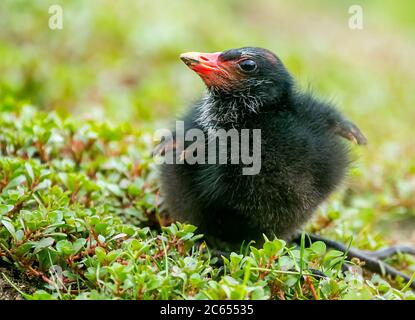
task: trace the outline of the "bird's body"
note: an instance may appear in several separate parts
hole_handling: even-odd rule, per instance
[[[264,63],[256,60],[259,69],[255,75],[258,81],[239,87],[235,84],[222,90],[223,83],[217,88],[210,73],[207,79],[201,74],[209,89],[206,97],[190,110],[184,119],[185,131],[196,128],[202,130],[207,137],[206,146],[216,140],[209,138],[215,129],[235,129],[239,132],[243,129],[261,129],[260,151],[261,167],[259,173],[245,176],[242,170],[247,166],[243,163],[231,164],[187,164],[164,164],[161,169],[162,194],[169,214],[173,219],[196,224],[209,240],[221,247],[237,247],[244,241],[261,241],[264,235],[288,239],[307,221],[318,206],[341,182],[346,173],[349,162],[348,149],[340,136],[357,139],[362,143],[364,138],[355,126],[346,120],[331,106],[314,98],[311,94],[298,92],[292,83],[292,79],[279,60],[267,50],[254,48],[238,49],[241,54],[231,52],[238,58],[232,60],[241,61],[241,56],[251,59],[264,59]],[[261,68],[276,68],[275,73],[263,76]],[[216,58],[223,63],[226,59],[228,52],[221,53],[225,58]],[[188,148],[190,142],[181,141]],[[271,66],[263,64],[269,59]],[[179,143],[177,134],[174,139]]]

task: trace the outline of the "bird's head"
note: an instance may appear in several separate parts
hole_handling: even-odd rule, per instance
[[[223,96],[242,97],[251,97],[255,99],[262,99],[261,104],[271,101],[277,101],[291,89],[292,85],[292,78],[277,56],[270,51],[265,49],[253,47],[243,47],[245,48],[232,49],[221,52],[210,53],[190,52],[181,54],[180,57],[184,63],[201,77],[210,92],[213,92]]]

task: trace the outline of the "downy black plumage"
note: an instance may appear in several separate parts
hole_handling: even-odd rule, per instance
[[[262,242],[263,234],[289,240],[309,219],[318,206],[339,186],[347,172],[349,162],[349,150],[342,137],[364,145],[367,141],[360,130],[331,105],[316,98],[311,93],[299,91],[294,80],[279,58],[267,49],[248,47],[210,54],[192,52],[181,55],[181,59],[192,69],[200,75],[207,87],[207,93],[184,117],[185,131],[194,128],[201,129],[207,135],[206,144],[212,142],[211,136],[215,129],[261,129],[261,171],[255,175],[242,175],[243,164],[188,164],[185,159],[183,164],[165,164],[161,166],[161,192],[166,210],[172,219],[195,224],[210,242],[221,248],[237,248],[244,241]],[[191,143],[182,141],[176,134],[174,144],[181,142],[187,147]]]

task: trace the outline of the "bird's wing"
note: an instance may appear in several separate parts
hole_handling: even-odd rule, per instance
[[[335,133],[351,141],[360,145],[365,145],[367,144],[367,140],[363,133],[360,130],[355,124],[350,121],[346,120],[345,120],[341,122],[338,122],[336,127],[335,129]]]

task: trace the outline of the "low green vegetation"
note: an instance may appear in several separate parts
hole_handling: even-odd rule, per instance
[[[218,267],[217,258],[213,258],[195,226],[177,223],[157,229],[158,195],[155,173],[149,153],[152,136],[126,125],[81,121],[61,117],[54,113],[41,112],[8,99],[0,105],[0,151],[0,256],[3,262],[25,274],[33,289],[20,293],[26,299],[354,299],[414,299],[415,295],[402,280],[392,282],[379,276],[360,272],[359,261],[354,261],[355,266],[345,273],[340,270],[345,258],[341,252],[330,250],[321,242],[315,242],[310,248],[296,247],[277,239],[268,239],[261,249],[252,244],[240,253],[232,253],[229,259],[223,258],[223,267]],[[315,228],[323,223],[335,222],[338,217],[335,201],[333,206],[328,206],[310,228]],[[409,257],[399,256],[394,263],[409,271],[415,262]],[[369,237],[366,246],[371,246],[375,240]],[[12,286],[14,280],[3,275]],[[316,270],[322,271],[327,277],[316,274]]]

